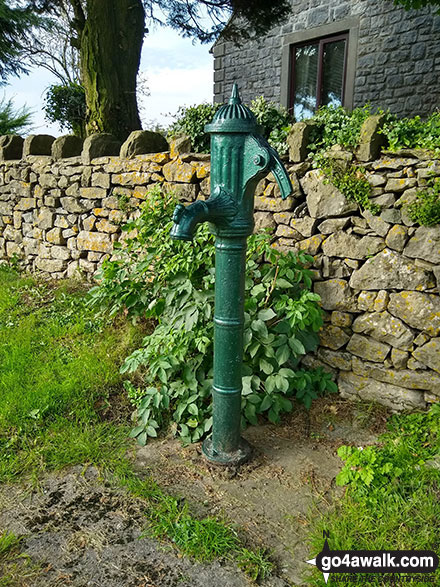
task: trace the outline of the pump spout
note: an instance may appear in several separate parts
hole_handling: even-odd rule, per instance
[[[271,157],[269,166],[279,186],[281,194],[282,199],[285,199],[293,193],[293,187],[289,176],[277,153],[274,149],[270,147],[270,151]]]
[[[192,241],[197,225],[207,220],[209,215],[209,209],[205,202],[198,200],[188,206],[180,204],[177,205],[174,211],[173,218],[174,223],[170,235],[172,239],[179,240]]]
[[[174,223],[170,235],[174,240],[179,240],[192,241],[195,230],[198,224],[207,221],[217,225],[225,225],[237,214],[237,207],[231,195],[222,188],[218,187],[214,190],[214,194],[206,201],[198,200],[188,206],[177,204],[173,216]]]

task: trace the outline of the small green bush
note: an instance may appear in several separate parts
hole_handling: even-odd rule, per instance
[[[432,150],[436,152],[440,152],[440,112],[435,112],[426,120],[421,119],[419,115],[412,118],[406,118],[400,119],[390,116],[388,120],[383,126],[382,133],[386,136],[389,145],[389,149],[394,151],[406,148],[418,148]]]
[[[48,88],[46,93],[44,106],[46,120],[60,124],[61,129],[68,129],[78,136],[84,138],[85,134],[86,103],[85,90],[81,85],[74,83],[53,85]]]
[[[179,108],[176,116],[176,120],[171,126],[168,132],[169,138],[174,138],[180,135],[185,135],[189,137],[191,141],[192,148],[194,152],[207,153],[210,149],[210,136],[204,132],[205,125],[211,122],[221,104],[214,104],[202,103],[202,104]]]
[[[421,225],[428,226],[433,226],[440,223],[440,178],[436,178],[431,181],[425,189],[418,192],[416,201],[409,205],[408,210],[411,219]]]
[[[360,131],[363,123],[371,114],[371,106],[368,104],[361,108],[356,108],[352,111],[348,111],[342,107],[324,106],[318,109],[312,120],[315,126],[313,132],[312,139],[309,145],[309,150],[315,154],[321,153],[326,151],[336,144],[348,149],[353,149],[358,145],[359,141]]]
[[[175,121],[169,129],[168,136],[172,138],[183,134],[190,138],[193,150],[197,152],[210,152],[210,136],[204,132],[205,125],[211,122],[215,114],[221,105],[217,104],[213,105],[206,103],[189,107],[182,107],[178,110]],[[262,128],[263,134],[270,144],[283,156],[287,151],[287,137],[289,126],[293,121],[292,116],[284,108],[266,100],[261,96],[253,100],[250,107]]]
[[[193,243],[175,242],[169,238],[175,201],[170,195],[163,194],[157,189],[150,190],[139,219],[124,226],[126,232],[136,231],[137,235],[128,240],[126,248],[120,250],[120,259],[105,262],[100,276],[101,284],[92,290],[92,302],[109,307],[112,314],[122,310],[134,319],[146,317],[155,321],[154,331],[144,339],[143,344],[125,360],[121,372],[130,373],[137,378],[136,383],[126,382],[126,388],[137,411],[135,416],[137,424],[132,433],[142,445],[170,420],[174,433],[187,442],[199,441],[212,426],[211,411],[214,281],[214,246],[206,224],[199,227]],[[250,237],[247,257],[242,412],[242,424],[256,424],[260,414],[277,424],[282,413],[290,411],[295,398],[309,407],[318,394],[337,389],[330,376],[321,370],[305,371],[299,368],[299,361],[305,353],[315,349],[318,343],[317,333],[322,325],[322,313],[318,303],[320,297],[311,292],[311,272],[303,266],[313,260],[307,255],[283,254],[270,246],[269,236],[260,234]]]
[[[262,127],[263,135],[268,141],[278,152],[282,156],[286,154],[288,149],[287,142],[287,138],[290,127],[294,120],[292,115],[283,107],[272,102],[268,102],[262,95],[252,101],[250,107],[255,116],[258,123]]]

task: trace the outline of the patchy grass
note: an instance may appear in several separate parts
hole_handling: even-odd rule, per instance
[[[0,532],[0,587],[13,587],[19,585],[18,580],[28,580],[36,578],[40,572],[40,568],[32,563],[28,557],[20,553],[20,544],[21,540],[13,534],[6,531]]]
[[[323,545],[323,531],[330,532],[329,545],[332,550],[429,550],[440,553],[440,405],[434,405],[429,412],[392,416],[388,423],[388,431],[380,437],[380,444],[369,447],[341,447],[337,453],[346,463],[337,477],[337,484],[347,486],[345,496],[338,502],[330,513],[316,519],[316,512],[312,513],[311,555],[319,554]],[[423,576],[417,575],[417,585],[431,585],[440,583],[440,573],[438,569],[432,576],[433,581],[424,581]],[[325,585],[322,574],[313,570],[308,579],[310,584],[316,586]],[[384,581],[380,577],[369,575],[369,585],[381,585]],[[395,575],[395,585],[405,584],[399,582],[399,575]]]
[[[28,276],[21,276],[3,265],[0,272],[0,483],[7,483],[25,479],[37,484],[42,474],[71,465],[94,465],[135,496],[145,499],[148,533],[160,539],[171,541],[183,553],[203,562],[217,558],[233,560],[254,579],[265,577],[273,567],[262,551],[252,551],[245,548],[235,529],[213,518],[195,519],[182,501],[163,492],[151,478],[142,479],[134,473],[129,457],[129,450],[133,442],[128,435],[130,429],[129,410],[119,371],[121,362],[145,335],[139,325],[135,327],[128,322],[98,317],[87,304],[84,288],[78,284],[42,282]],[[14,559],[0,582],[0,587],[14,584],[15,577],[36,572],[30,561],[24,563],[18,549],[19,539],[7,534],[2,537],[6,550],[21,557],[19,563]]]

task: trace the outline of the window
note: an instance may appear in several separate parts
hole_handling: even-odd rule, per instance
[[[289,107],[293,111],[296,121],[311,117],[319,106],[326,105],[338,106],[343,104],[344,100],[348,39],[348,33],[336,35],[290,46],[290,100]]]

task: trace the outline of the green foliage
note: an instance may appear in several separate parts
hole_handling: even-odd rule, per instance
[[[18,110],[15,110],[11,99],[9,100],[2,99],[0,102],[0,135],[17,134],[26,130],[30,127],[32,112],[25,106]]]
[[[323,516],[313,517],[313,530],[310,553],[314,555],[322,549],[322,530],[330,532],[330,546],[332,550],[345,549],[366,550],[397,549],[438,550],[440,530],[440,503],[438,496],[440,473],[438,462],[440,451],[440,405],[433,405],[428,413],[420,413],[393,415],[389,422],[387,432],[380,437],[376,445],[364,447],[342,446],[337,453],[346,463],[336,479],[338,485],[346,486],[346,492],[342,500]],[[309,578],[309,583],[314,586],[325,586],[322,575],[313,574]],[[381,580],[372,576],[370,585],[381,585]],[[436,571],[435,576],[438,584],[440,572]]]
[[[406,10],[415,9],[419,9],[424,8],[429,6],[438,7],[438,10],[440,10],[440,0],[394,0],[394,4],[403,6]]]
[[[362,210],[370,210],[373,214],[377,214],[380,210],[380,206],[373,204],[370,200],[371,186],[366,179],[363,173],[363,169],[350,164],[345,168],[332,159],[318,156],[314,164],[318,164],[330,182],[349,200],[357,203]]]
[[[408,210],[411,219],[421,225],[428,226],[433,226],[440,223],[440,178],[436,178],[429,182],[429,183],[425,189],[418,192],[416,201],[409,205]]]
[[[436,152],[440,152],[440,112],[434,112],[428,119],[424,120],[419,117],[398,119],[390,116],[383,127],[382,132],[386,137],[388,141],[390,150],[397,150],[407,148],[419,148],[432,150]]]
[[[353,149],[358,145],[359,141],[360,131],[363,123],[371,114],[371,108],[368,104],[363,107],[348,111],[342,107],[324,106],[318,109],[318,110],[311,120],[314,125],[313,134],[309,146],[309,150],[313,153],[321,153],[326,151],[336,144],[348,149]]]
[[[251,103],[250,108],[254,114],[258,123],[263,128],[263,134],[268,141],[282,156],[286,154],[288,149],[287,142],[287,137],[290,127],[294,120],[292,115],[283,107],[268,101],[262,96],[255,98]]]
[[[207,153],[210,149],[210,137],[204,131],[205,125],[211,122],[216,112],[221,104],[213,104],[203,103],[198,105],[194,105],[190,107],[180,107],[176,115],[176,120],[171,126],[169,130],[168,136],[174,138],[180,135],[184,135],[190,137],[192,148],[195,152]]]
[[[210,152],[210,136],[204,132],[205,125],[211,122],[220,105],[203,103],[189,107],[182,107],[178,110],[175,121],[171,126],[168,134],[172,138],[183,134],[190,138],[193,150],[197,152]],[[289,126],[293,121],[292,117],[284,108],[266,100],[261,96],[252,101],[250,108],[254,113],[258,122],[261,126],[264,135],[271,145],[283,155],[288,151],[286,142]]]
[[[339,447],[338,454],[346,463],[336,479],[338,485],[348,485],[351,493],[364,496],[369,500],[374,500],[379,497],[375,494],[375,490],[383,494],[395,491],[398,485],[401,491],[410,484],[414,471],[424,467],[427,476],[431,475],[424,464],[431,459],[438,456],[440,447],[440,406],[436,404],[432,406],[428,413],[416,413],[402,416],[396,415],[390,421],[388,426],[389,430],[379,439],[383,446],[371,446],[364,448],[345,446]]]
[[[120,259],[105,262],[100,277],[101,284],[92,290],[91,303],[107,306],[112,314],[123,311],[134,320],[144,317],[156,320],[156,328],[143,340],[143,346],[126,358],[121,373],[138,373],[143,383],[137,386],[126,384],[136,409],[137,426],[131,433],[143,445],[149,436],[154,436],[166,417],[171,418],[173,431],[186,442],[193,442],[202,438],[211,428],[211,400],[213,337],[214,246],[206,224],[200,227],[192,243],[172,241],[169,237],[175,200],[169,195],[163,195],[157,187],[149,193],[139,219],[125,226],[124,230],[135,234],[120,251]],[[281,414],[292,410],[292,400],[296,398],[308,407],[319,394],[337,389],[329,375],[319,370],[309,372],[298,368],[299,360],[305,353],[315,349],[318,342],[317,333],[322,324],[322,315],[318,303],[319,297],[311,292],[311,272],[303,266],[312,260],[308,255],[283,254],[270,246],[268,236],[259,234],[250,238],[247,258],[242,413],[243,424],[256,424],[259,415],[265,415],[273,423],[279,422]],[[169,417],[165,415],[169,405]]]
[[[54,123],[59,123],[61,129],[67,129],[71,131],[76,135],[83,138],[85,137],[85,127],[86,105],[85,90],[80,84],[73,83],[62,85],[52,85],[47,89],[45,97],[44,109],[46,113],[46,119],[50,122]]]

